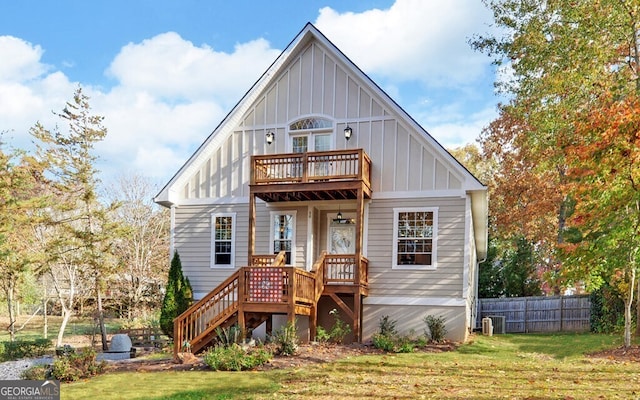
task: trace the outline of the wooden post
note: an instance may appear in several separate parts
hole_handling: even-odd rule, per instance
[[[354,341],[360,343],[361,341],[361,307],[362,297],[360,293],[360,289],[358,289],[354,294],[353,328],[354,336]]]
[[[309,322],[309,327],[310,341],[314,341],[316,337],[317,331],[317,302],[314,302],[310,309]]]
[[[360,276],[360,265],[362,257],[363,240],[364,218],[364,193],[362,188],[359,187],[357,197],[356,228],[355,248],[356,258],[356,264],[354,274],[355,284],[359,286],[361,277]]]
[[[238,276],[238,311],[237,309],[238,317],[238,324],[243,340],[246,339],[246,323],[245,319],[244,306],[246,294],[245,273],[246,269],[244,268],[240,268]]]
[[[255,235],[256,213],[256,195],[252,192],[249,197],[249,208],[248,244],[248,255],[247,264],[251,264],[252,257],[255,251]]]
[[[295,305],[296,307],[295,300],[296,296],[295,289],[295,267],[289,267],[284,269],[288,275],[288,283],[287,281],[288,288],[287,293],[288,291],[288,322],[292,324],[295,323],[296,314],[295,313]]]

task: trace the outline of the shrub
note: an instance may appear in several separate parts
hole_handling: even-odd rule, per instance
[[[299,339],[298,339],[296,323],[295,321],[291,322],[277,330],[275,334],[272,336],[271,340],[277,347],[276,354],[287,355],[291,355],[295,354],[298,348]]]
[[[13,360],[43,356],[52,345],[52,341],[49,339],[40,338],[33,340],[19,340],[11,342],[2,342],[2,356],[3,360]]]
[[[242,339],[242,331],[238,325],[233,325],[227,328],[218,327],[215,331],[218,338],[218,343],[224,347],[227,347],[233,344],[237,344],[241,343]]]
[[[379,326],[379,333],[382,335],[389,336],[393,337],[393,336],[397,335],[397,331],[396,326],[397,321],[392,319],[387,315],[380,317]]]
[[[52,378],[65,382],[74,381],[91,377],[99,374],[104,371],[106,364],[104,361],[98,362],[95,350],[91,349],[85,349],[79,352],[56,358],[52,366],[51,373]]]
[[[316,341],[322,343],[326,343],[331,339],[330,335],[323,327],[319,326],[318,325],[316,332]]]
[[[424,316],[424,321],[427,326],[427,329],[425,329],[425,333],[432,343],[438,343],[444,341],[447,331],[445,325],[445,320],[443,316],[435,317],[431,315]]]
[[[248,350],[245,350],[239,345],[235,343],[227,347],[221,346],[217,346],[210,349],[203,355],[203,360],[205,364],[215,371],[238,371],[249,370],[266,363],[271,359],[272,354],[265,349],[261,347]]]
[[[395,342],[394,338],[390,337],[390,336],[379,333],[375,333],[372,338],[373,344],[375,348],[380,349],[384,351],[391,352],[395,352]]]
[[[337,309],[333,309],[328,313],[334,317],[334,324],[329,332],[329,337],[331,342],[338,343],[343,343],[344,339],[351,331],[351,326],[342,320]]]
[[[590,296],[591,305],[590,322],[591,331],[595,333],[621,333],[624,329],[624,302],[618,289],[606,283],[598,289],[592,292]]]
[[[51,376],[51,367],[47,365],[35,365],[23,371],[20,375],[21,378],[25,380],[48,380]]]
[[[173,337],[173,320],[187,309],[191,305],[192,295],[192,289],[188,278],[183,275],[180,257],[176,250],[172,259],[168,277],[165,295],[163,300],[160,318],[160,326],[163,332],[172,339]]]
[[[393,320],[388,316],[382,316],[379,322],[379,331],[373,335],[372,339],[374,347],[388,352],[403,353],[413,352],[415,348],[414,340],[412,338],[413,334],[406,336],[399,336],[396,327],[397,320]]]

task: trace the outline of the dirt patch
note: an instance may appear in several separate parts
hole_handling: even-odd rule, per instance
[[[640,362],[640,346],[632,346],[628,348],[623,346],[616,348],[588,354],[588,357],[595,358],[601,358],[609,360],[620,361],[636,362]]]
[[[345,345],[319,344],[302,344],[295,355],[289,356],[275,356],[266,364],[256,370],[268,370],[290,368],[295,368],[331,362],[349,357],[385,354],[385,352],[370,346],[358,344]],[[169,358],[160,359],[134,358],[134,359],[111,362],[109,363],[108,372],[147,372],[172,370],[176,371],[203,370],[209,369],[200,358],[193,364],[180,364]],[[415,349],[419,352],[427,352],[432,353],[448,351],[452,351],[457,348],[457,344],[452,343],[434,344]]]

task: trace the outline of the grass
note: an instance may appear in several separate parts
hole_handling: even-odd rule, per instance
[[[301,368],[255,372],[230,373],[199,371],[107,374],[88,381],[64,385],[61,392],[63,399],[89,398],[112,399],[323,399],[352,399],[367,398],[390,399],[631,399],[640,397],[640,376],[637,363],[588,358],[583,354],[620,346],[621,338],[617,336],[582,334],[530,335],[498,335],[491,337],[478,336],[454,352],[374,355],[346,358],[336,362]]]
[[[69,338],[81,336],[86,336],[86,340],[94,333],[99,337],[100,333],[98,327],[91,318],[78,318],[72,317],[65,329],[65,338]],[[29,340],[43,337],[44,320],[42,316],[38,315],[28,321],[24,328],[16,333],[16,339]],[[61,327],[62,318],[58,316],[48,316],[48,338],[55,340]],[[108,332],[114,332],[120,328],[121,320],[114,319],[104,321]],[[0,342],[10,340],[10,333],[5,329],[0,330]],[[21,327],[26,322],[29,317],[23,315],[18,318],[17,327]],[[8,326],[9,322],[8,317],[2,316],[0,322],[1,326]]]

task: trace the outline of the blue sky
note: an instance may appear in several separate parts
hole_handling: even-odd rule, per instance
[[[0,132],[5,132],[3,140],[17,147],[29,148],[29,130],[38,120],[51,129],[58,123],[51,112],[61,110],[79,84],[88,95],[95,113],[105,116],[108,138],[97,147],[101,160],[99,167],[106,178],[134,171],[163,183],[170,178],[304,26],[310,21],[377,83],[445,147],[456,147],[476,140],[481,131],[496,115],[497,98],[493,88],[496,72],[488,57],[472,50],[467,42],[474,35],[490,32],[491,15],[478,0],[395,0],[330,1],[302,0],[275,1],[131,0],[94,0],[20,1],[0,0]]]

